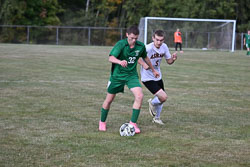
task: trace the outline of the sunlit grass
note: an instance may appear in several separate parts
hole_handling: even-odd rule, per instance
[[[232,166],[250,166],[250,57],[245,56],[245,51],[230,52],[208,51],[186,51],[178,57],[178,61],[172,66],[162,63],[163,80],[169,97],[161,117],[166,124],[162,127],[151,123],[151,117],[148,112],[147,99],[153,96],[143,87],[144,95],[144,100],[138,123],[142,133],[131,137],[119,137],[119,128],[121,124],[130,121],[133,97],[130,91],[126,88],[124,94],[118,94],[110,110],[107,122],[107,132],[98,132],[98,124],[101,106],[106,94],[106,87],[109,76],[110,68],[108,57],[111,47],[60,46],[42,45],[5,45],[1,44],[0,50],[0,166],[119,166]]]

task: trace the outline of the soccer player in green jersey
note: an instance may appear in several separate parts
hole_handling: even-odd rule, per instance
[[[111,51],[109,56],[109,60],[112,64],[111,73],[107,89],[107,94],[101,109],[101,119],[99,122],[99,131],[106,131],[106,121],[110,107],[117,93],[124,92],[124,86],[126,85],[134,95],[134,99],[132,115],[130,122],[134,127],[136,133],[140,133],[140,129],[138,127],[136,123],[138,119],[143,98],[143,94],[142,90],[137,71],[137,62],[140,57],[142,57],[148,65],[152,71],[155,77],[159,77],[159,73],[154,69],[147,55],[145,45],[141,42],[137,41],[139,34],[139,30],[137,26],[132,26],[127,29],[126,36],[127,38],[117,42]]]
[[[249,55],[250,57],[250,31],[249,29],[247,34],[245,34],[244,39],[244,45],[246,45],[247,51],[247,55]]]

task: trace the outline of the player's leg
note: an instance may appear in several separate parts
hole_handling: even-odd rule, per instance
[[[175,43],[175,49],[177,52],[177,47],[178,43]]]
[[[156,123],[163,125],[164,124],[160,118],[161,112],[162,112],[163,104],[167,99],[168,97],[166,93],[163,89],[160,89],[155,96],[156,97],[152,100],[152,104],[156,105],[155,106],[156,114],[154,118],[153,117],[153,122]]]
[[[164,90],[164,85],[162,80],[158,80],[160,81],[151,81],[143,82],[143,83],[146,87],[154,96],[154,98],[148,100],[149,108],[149,112],[154,118],[157,114],[159,119],[162,108],[163,104],[167,99],[167,95]]]
[[[140,87],[136,87],[129,89],[131,90],[133,94],[135,99],[133,104],[133,108],[136,109],[140,109],[142,104],[143,96],[142,88]]]
[[[142,104],[143,99],[143,95],[142,88],[140,87],[135,87],[130,89],[132,92],[134,96],[133,110],[131,119],[130,124],[131,124],[135,127],[135,131],[136,133],[140,133],[140,129],[138,127],[136,123],[138,119],[140,113],[140,109]]]
[[[162,104],[167,100],[167,96],[166,92],[162,89],[158,90],[160,91],[156,91],[158,92],[154,94],[156,96],[151,100],[151,104],[155,106],[155,107]],[[156,113],[158,112],[157,110]]]
[[[161,89],[161,86],[160,88],[157,82],[159,81],[151,81],[153,80],[144,82],[143,83],[148,90],[154,95]],[[152,100],[156,100],[155,101],[159,99],[156,97],[158,99],[153,98],[155,99],[148,99],[149,109],[149,111],[150,115],[154,117],[156,114],[156,110],[155,106],[152,102]]]
[[[160,124],[164,124],[163,123],[160,119],[160,115],[162,110],[163,104],[167,99],[167,95],[165,91],[164,90],[164,85],[162,80],[158,80],[160,81],[151,81],[143,82],[143,83],[152,94],[154,94],[155,97],[152,99],[150,99],[148,100],[149,104],[149,109],[150,113],[154,118],[153,117],[153,122]]]
[[[247,50],[247,55],[250,56],[250,44],[246,44]]]
[[[135,87],[130,89],[132,92],[134,96],[133,110],[137,110],[140,111],[143,99],[143,95],[142,88],[140,87]],[[135,123],[137,122],[139,114],[139,111],[138,114],[134,115],[132,115],[131,121]]]
[[[166,93],[163,89],[161,89],[155,94],[155,98],[159,99],[155,101],[157,102],[155,103],[164,103],[167,99],[168,97]]]
[[[110,107],[111,104],[114,99],[116,94],[113,94],[107,93],[106,98],[103,103],[101,111],[101,118],[99,122],[99,131],[106,131],[106,121]]]
[[[152,103],[155,107],[156,114],[155,115],[152,122],[155,123],[162,125],[164,125],[164,124],[160,118],[163,106],[163,104],[167,99],[167,95],[165,91],[161,89],[160,89],[155,96],[152,101]]]
[[[99,130],[102,131],[106,131],[106,121],[110,107],[110,106],[114,99],[117,93],[122,92],[124,91],[124,87],[125,83],[121,81],[117,80],[115,80],[112,78],[110,78],[110,80],[108,84],[107,90],[107,94],[102,106],[101,113],[101,120],[99,122]]]
[[[131,124],[135,127],[135,131],[136,133],[140,133],[140,129],[138,127],[136,123],[139,117],[141,107],[143,99],[143,94],[140,82],[138,76],[131,76],[128,80],[126,84],[127,84],[128,88],[130,89],[134,96],[133,110],[130,123]]]
[[[106,98],[103,103],[102,107],[101,116],[101,121],[104,122],[105,122],[108,114],[108,112],[110,108],[110,106],[114,99],[116,95],[117,94],[113,94],[107,93]]]

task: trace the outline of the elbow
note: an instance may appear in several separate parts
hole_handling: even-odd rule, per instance
[[[114,57],[110,55],[108,61],[112,63],[114,58]]]

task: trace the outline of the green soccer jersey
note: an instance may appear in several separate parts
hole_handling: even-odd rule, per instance
[[[249,46],[250,42],[250,35],[246,34],[245,33],[245,38],[246,44],[248,44]]]
[[[112,64],[111,76],[120,79],[124,79],[132,75],[138,75],[137,70],[137,62],[139,58],[140,57],[144,58],[147,56],[146,51],[145,45],[142,42],[136,41],[134,48],[130,48],[130,47],[126,38],[122,40],[118,41],[111,51],[110,54],[110,55],[115,57],[120,60],[126,60],[128,64],[127,63],[127,67],[122,67],[121,65],[117,64]]]

